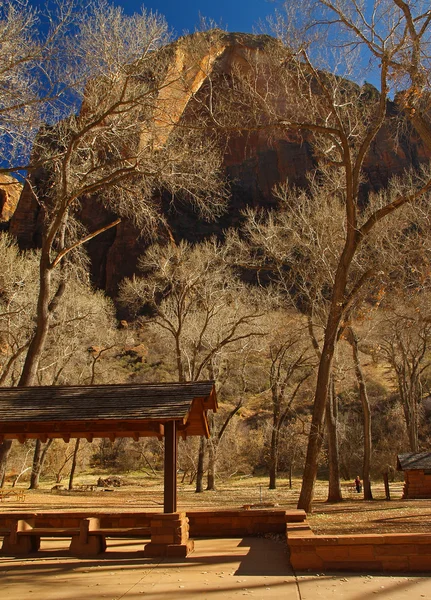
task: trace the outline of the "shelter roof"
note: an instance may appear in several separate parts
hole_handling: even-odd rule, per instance
[[[164,423],[176,420],[178,432],[184,436],[193,435],[209,435],[206,412],[210,409],[214,411],[218,408],[213,380],[188,383],[136,384],[81,386],[60,386],[9,388],[0,388],[0,438],[24,440],[28,438],[46,439],[56,437],[65,439],[72,437],[84,437],[88,439],[95,437],[120,437],[162,436]]]
[[[407,453],[398,455],[397,464],[398,470],[406,471],[411,470],[431,470],[431,452],[423,452],[421,453]]]

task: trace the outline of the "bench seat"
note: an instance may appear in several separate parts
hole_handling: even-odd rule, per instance
[[[44,528],[37,527],[29,529],[22,531],[17,531],[17,536],[19,537],[23,536],[46,537],[54,537],[65,538],[80,534],[80,528]]]

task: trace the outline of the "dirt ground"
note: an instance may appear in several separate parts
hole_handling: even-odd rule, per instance
[[[343,484],[344,502],[337,504],[326,503],[327,486],[326,482],[317,482],[313,514],[309,516],[310,525],[316,534],[378,533],[391,533],[408,532],[417,533],[430,531],[431,500],[401,500],[403,482],[390,483],[391,501],[385,501],[383,483],[373,484],[374,501],[365,501],[354,490],[352,484]],[[0,503],[0,511],[65,510],[118,510],[161,511],[163,504],[163,485],[161,477],[145,478],[124,476],[120,478],[122,485],[118,487],[97,487],[97,476],[90,474],[78,478],[75,491],[52,490],[53,482],[42,482],[40,490],[26,490],[24,483],[19,489],[25,492],[25,501],[20,503],[14,495],[7,497]],[[300,487],[300,481],[294,481],[291,489],[286,480],[280,479],[277,490],[269,490],[267,478],[249,477],[219,482],[217,491],[196,494],[193,485],[178,483],[178,510],[219,509],[239,508],[248,503],[257,508],[274,506],[287,509],[296,508]]]

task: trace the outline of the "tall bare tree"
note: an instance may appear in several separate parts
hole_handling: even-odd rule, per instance
[[[371,211],[363,211],[366,189],[365,161],[370,155],[373,143],[387,120],[390,94],[400,92],[399,105],[407,119],[427,144],[427,134],[431,129],[427,116],[429,80],[429,59],[428,48],[431,30],[431,15],[427,2],[416,2],[413,7],[400,0],[383,0],[374,2],[370,13],[366,12],[365,4],[352,1],[311,0],[304,3],[289,2],[286,6],[288,17],[279,19],[280,45],[274,48],[272,60],[259,59],[252,67],[252,73],[238,78],[244,98],[252,98],[254,107],[247,127],[283,128],[310,144],[322,188],[331,189],[343,209],[343,234],[328,294],[329,302],[315,392],[312,422],[302,487],[298,505],[307,511],[311,510],[333,359],[340,329],[354,299],[373,274],[366,261],[360,270],[355,269],[356,259],[366,242],[370,242],[377,225],[386,220],[404,205],[414,202],[431,190],[431,180],[428,174],[421,173],[414,177],[394,195],[381,197],[381,203]],[[360,62],[356,50],[364,48],[377,73],[377,92],[373,93],[369,86],[354,85],[350,80],[357,78]],[[273,85],[262,85],[265,76],[271,78]],[[323,57],[322,48],[329,48],[334,51]],[[256,114],[266,114],[256,122]]]
[[[41,221],[38,294],[33,331],[23,355],[24,361],[18,385],[34,385],[55,313],[64,294],[70,268],[79,264],[83,255],[81,248],[86,242],[119,223],[122,216],[127,215],[144,231],[153,232],[160,219],[160,191],[181,195],[181,201],[190,202],[207,215],[217,214],[223,207],[223,190],[219,176],[220,154],[212,134],[204,134],[198,127],[182,128],[180,136],[177,127],[182,111],[206,77],[205,58],[213,41],[211,34],[194,37],[192,41],[166,46],[169,39],[166,22],[162,17],[147,11],[129,16],[103,0],[87,3],[59,3],[59,25],[39,47],[36,42],[22,53],[22,60],[8,64],[8,46],[3,46],[6,71],[19,78],[20,64],[27,67],[26,77],[36,77],[41,69],[49,83],[49,97],[41,98],[42,91],[26,79],[30,92],[35,94],[34,103],[27,99],[25,106],[43,106],[47,124],[40,128],[34,139],[28,169],[27,195],[32,196]],[[17,23],[16,43],[24,49],[35,15],[10,2],[4,23]],[[109,208],[105,223],[89,232],[83,228],[76,216],[83,204],[96,201]],[[18,113],[11,99],[3,114],[11,118]],[[45,51],[48,46],[50,51],[48,60]],[[23,167],[14,163],[11,168]]]

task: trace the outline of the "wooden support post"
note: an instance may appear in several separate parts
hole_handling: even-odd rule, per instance
[[[164,513],[173,513],[177,511],[177,444],[176,421],[170,421],[165,424],[164,433],[164,503]]]

